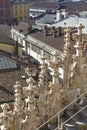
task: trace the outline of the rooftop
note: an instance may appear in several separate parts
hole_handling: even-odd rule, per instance
[[[15,83],[15,82],[19,81],[21,85],[21,87],[26,87],[27,85],[26,78],[27,80],[28,76],[25,72],[25,68],[27,67],[26,65],[21,63],[22,62],[14,61],[16,65],[17,63],[18,65],[19,66],[15,69],[11,69],[5,70],[4,71],[0,70],[0,103],[14,100],[14,87],[13,87]],[[0,51],[0,57],[2,56],[6,58],[10,58],[8,59],[13,60],[9,57],[11,56],[5,52]],[[31,67],[31,69],[34,65],[33,63],[29,63],[29,67]]]
[[[13,27],[13,28],[24,35],[28,34],[28,30],[29,26],[27,23],[22,22],[21,21],[18,25]]]
[[[17,66],[15,62],[11,59],[2,55],[0,55],[0,70],[12,69],[17,68]]]
[[[65,7],[65,9],[66,7],[69,13],[69,15],[73,14],[77,14],[82,11],[87,11],[87,2],[83,1],[77,1],[73,2],[65,2],[60,4]]]
[[[11,36],[10,31],[12,27],[7,25],[1,25],[0,23],[0,32],[2,32],[6,35],[10,37]]]
[[[0,43],[12,45],[15,45],[15,41],[11,38],[10,29],[11,31],[11,26],[4,25],[0,25]],[[19,46],[21,46],[20,44]]]
[[[59,29],[57,25],[56,30],[56,36],[54,37],[52,33],[52,28],[48,28],[48,32],[46,36],[45,37],[44,30],[44,29],[39,30],[41,29],[32,28],[32,29],[28,35],[26,32],[27,36],[31,36],[31,37],[36,39],[42,42],[43,43],[44,43],[60,51],[63,51],[64,43],[65,45],[64,36],[64,28],[61,27],[61,34],[58,34],[58,29]],[[21,28],[23,32],[22,32],[24,35],[24,31],[25,33],[28,27],[28,25],[27,25],[22,22],[14,28],[14,30],[15,28],[18,32]],[[74,45],[74,42],[73,43]],[[44,45],[43,46],[44,48]]]
[[[11,0],[11,5],[19,4],[22,3],[20,4],[31,3],[29,4],[39,1],[48,1],[46,0],[23,0],[25,1],[19,0]]]
[[[33,9],[41,9],[54,10],[56,9],[58,5],[57,6],[57,2],[53,2],[45,1],[37,1],[36,3],[35,1],[31,7]]]
[[[63,52],[63,48],[65,43],[64,38],[64,28],[61,28],[61,34],[58,35],[57,33],[58,33],[57,31],[55,38],[52,33],[51,29],[50,27],[48,32],[46,37],[45,35],[44,37],[44,30],[40,31],[34,31],[31,33],[29,35],[34,38],[52,47],[62,52]],[[74,44],[74,41],[71,41],[73,47]],[[58,28],[55,29],[58,31]]]

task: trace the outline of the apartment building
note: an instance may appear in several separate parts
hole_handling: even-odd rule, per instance
[[[11,19],[12,23],[16,23],[16,24],[20,22],[20,21],[27,22],[28,22],[28,1],[14,1],[12,2],[11,3]]]

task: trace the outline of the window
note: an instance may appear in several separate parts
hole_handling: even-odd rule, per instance
[[[14,15],[17,16],[17,4],[14,9]]]

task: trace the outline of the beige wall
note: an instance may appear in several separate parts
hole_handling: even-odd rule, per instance
[[[0,50],[1,50],[5,51],[9,53],[13,53],[13,52],[15,48],[15,46],[7,44],[1,43],[0,44]],[[21,55],[22,53],[22,47],[18,47],[18,54]]]

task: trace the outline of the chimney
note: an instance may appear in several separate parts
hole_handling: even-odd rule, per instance
[[[58,36],[61,36],[62,32],[62,27],[58,27]]]
[[[53,26],[51,31],[54,38],[56,35],[56,30],[55,26]]]
[[[64,18],[67,18],[68,17],[68,13],[67,9],[62,9],[62,16],[63,14]]]
[[[21,34],[22,30],[21,27],[19,31]]]
[[[28,34],[31,33],[32,29],[32,26],[30,24],[28,27]]]
[[[44,36],[47,36],[48,32],[48,30],[47,26],[44,26]]]
[[[61,10],[57,10],[56,13],[56,21],[60,21],[61,20],[61,16],[62,14]]]

